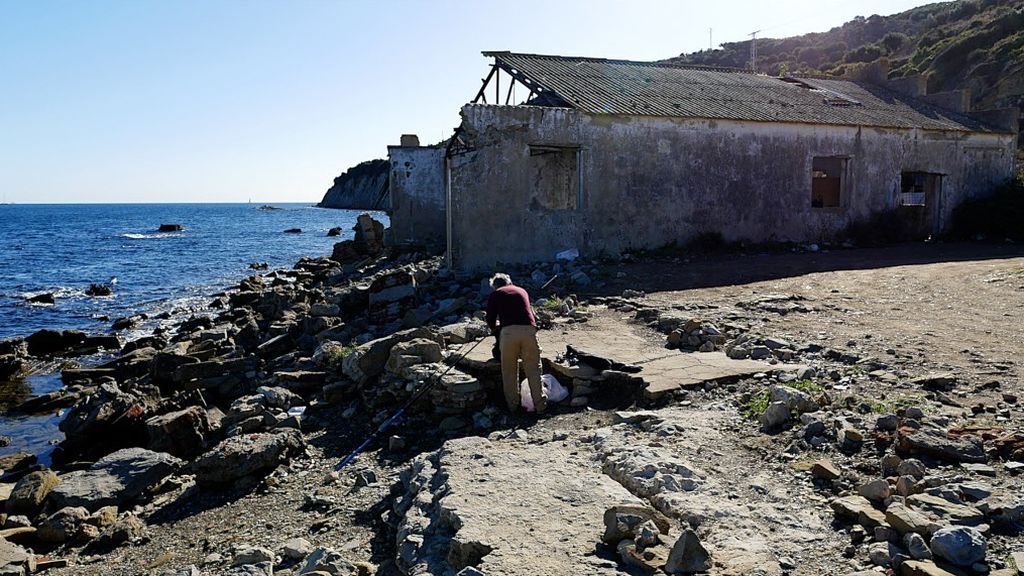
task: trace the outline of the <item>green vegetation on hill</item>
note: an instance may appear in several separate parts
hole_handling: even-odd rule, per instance
[[[922,6],[895,15],[860,17],[828,31],[780,39],[758,38],[758,71],[778,75],[821,74],[842,76],[856,68],[883,60],[888,62],[890,79],[921,74],[927,77],[928,92],[933,93],[966,88],[970,89],[974,108],[980,109],[1024,106],[1024,0],[960,0]],[[723,44],[720,49],[705,50],[672,58],[668,62],[742,68],[749,67],[750,40]]]

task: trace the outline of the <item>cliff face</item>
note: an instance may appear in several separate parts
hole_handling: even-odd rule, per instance
[[[371,210],[386,210],[390,208],[389,184],[389,161],[382,159],[363,162],[351,168],[336,178],[333,185],[326,193],[323,199],[317,206],[327,208]]]

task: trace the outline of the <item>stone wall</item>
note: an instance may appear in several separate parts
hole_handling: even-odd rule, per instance
[[[523,262],[553,259],[558,251],[577,247],[583,255],[616,254],[620,251],[682,243],[702,233],[719,233],[728,241],[824,241],[835,237],[850,223],[899,206],[901,173],[910,171],[942,174],[942,185],[934,203],[924,207],[938,232],[948,226],[953,208],[963,200],[986,193],[1013,174],[1015,148],[1013,135],[650,117],[594,116],[568,109],[519,106],[466,105],[462,110],[464,137],[476,150],[451,159],[452,261],[460,269],[491,267],[497,262]],[[812,166],[814,157],[845,158],[840,207],[815,209],[811,204]]]
[[[445,244],[446,230],[444,172],[445,149],[441,147],[389,146],[390,176],[390,231],[389,242],[393,244],[413,244],[440,247]]]

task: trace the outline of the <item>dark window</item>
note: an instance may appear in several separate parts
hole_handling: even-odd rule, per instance
[[[843,179],[845,174],[846,158],[828,157],[813,157],[812,169],[811,206],[815,208],[836,208],[842,206],[842,199]]]
[[[932,196],[937,192],[940,180],[940,175],[922,172],[903,172],[901,175],[901,183],[900,206],[926,206],[928,196]]]

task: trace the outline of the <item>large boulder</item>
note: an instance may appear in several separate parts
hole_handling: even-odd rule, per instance
[[[342,371],[346,376],[359,383],[363,383],[383,373],[392,349],[397,343],[419,338],[429,339],[437,342],[439,346],[443,346],[443,338],[432,330],[425,328],[415,328],[398,332],[385,337],[368,342],[358,347],[344,358],[342,365]]]
[[[394,374],[400,374],[404,368],[415,364],[434,363],[442,361],[442,348],[434,339],[417,338],[409,341],[398,343],[391,349],[386,366],[387,370]]]
[[[98,456],[104,454],[100,451],[129,446],[145,441],[145,421],[157,411],[162,401],[159,390],[155,387],[135,385],[130,392],[122,390],[114,383],[108,382],[100,385],[94,393],[71,408],[59,426],[65,437],[62,447],[69,458],[79,454]]]
[[[147,432],[149,440],[147,446],[151,450],[168,453],[181,458],[189,458],[202,452],[205,448],[205,438],[210,433],[211,429],[206,411],[201,406],[191,406],[181,410],[153,417],[146,421]]]
[[[11,515],[24,515],[29,516],[35,514],[40,508],[46,497],[59,482],[57,475],[49,469],[44,469],[27,474],[18,481],[7,500],[6,507],[7,513]]]
[[[980,438],[972,435],[953,437],[941,430],[925,428],[918,430],[901,430],[897,435],[896,448],[899,453],[906,455],[919,455],[931,457],[950,462],[982,463],[988,461]]]
[[[986,555],[986,542],[981,532],[974,528],[961,526],[944,528],[937,531],[932,537],[930,544],[931,551],[937,556],[955,565],[967,567],[984,560]]]
[[[126,448],[113,453],[99,460],[86,470],[74,471],[60,477],[60,483],[51,492],[49,498],[57,507],[80,506],[93,510],[112,505],[120,506],[136,498],[147,488],[156,484],[185,464],[173,455],[140,448]]]
[[[246,476],[271,470],[304,450],[304,440],[298,431],[289,429],[278,432],[245,434],[228,438],[194,461],[192,467],[198,484],[227,484]]]
[[[86,340],[86,333],[75,330],[56,330],[44,329],[36,332],[25,339],[28,347],[28,353],[33,356],[47,356],[69,351],[75,347],[80,345]]]
[[[39,527],[37,535],[41,541],[53,543],[64,543],[76,538],[89,518],[89,512],[83,507],[74,507],[70,506],[62,508],[45,519]]]

